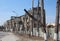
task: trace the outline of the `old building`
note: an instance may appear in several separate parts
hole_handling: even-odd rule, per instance
[[[43,31],[40,29],[42,29],[41,25],[42,27],[41,20],[41,8],[39,6],[39,13],[38,15],[37,7],[34,7],[34,15],[32,15],[32,9],[28,10],[28,11],[35,19],[39,20],[39,24],[38,26],[38,21],[35,20],[27,14],[25,14],[25,18],[26,26],[26,30],[27,34],[32,34],[33,33],[33,37],[34,36],[38,36],[43,37]],[[33,23],[32,25],[32,21],[33,19]],[[33,30],[33,31],[32,33],[32,28]],[[33,24],[33,28],[32,27]],[[44,11],[45,13],[45,10]],[[38,28],[38,27],[39,27],[40,28]],[[39,29],[39,32],[38,30]]]
[[[11,19],[6,22],[6,24],[5,24],[6,28],[11,31],[12,30],[13,32],[17,32],[19,33],[22,34],[22,33],[35,36],[44,37],[44,32],[43,32],[42,23],[41,23],[41,7],[39,7],[39,14],[37,10],[38,8],[37,7],[32,8],[34,9],[34,15],[32,14],[32,9],[28,10],[29,13],[30,13],[30,15],[32,15],[33,17],[30,16],[26,12],[25,15],[22,15],[22,16],[11,16]],[[45,14],[45,10],[44,10],[44,14]],[[33,19],[33,22],[32,22]],[[33,17],[35,17],[33,18]],[[38,25],[38,24],[40,24]],[[34,18],[35,18],[35,19]],[[38,22],[39,21],[39,22]],[[7,25],[7,26],[6,25]]]
[[[55,27],[55,23],[49,23],[51,24],[47,24],[47,28],[48,38],[50,38],[54,39]],[[60,23],[59,26],[59,31],[58,29],[59,33],[58,31],[59,35],[58,34],[59,38],[60,40]]]
[[[19,32],[20,33],[23,28],[24,30],[24,21],[25,23],[24,19],[25,21],[24,17],[25,19],[24,15],[20,16],[17,16],[19,17],[13,16],[11,17],[12,21],[12,25],[13,31]]]
[[[7,20],[4,24],[5,30],[7,31],[11,31],[12,27],[11,29],[11,20]]]

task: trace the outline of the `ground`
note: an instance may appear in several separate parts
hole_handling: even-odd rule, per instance
[[[0,41],[2,40],[3,41],[15,41],[19,40],[19,37],[18,37],[12,33],[10,32],[0,32]]]
[[[17,34],[10,32],[0,32],[0,41],[45,41],[41,38],[33,37],[29,36],[31,37],[24,35],[26,36]],[[49,39],[48,41],[54,41],[50,39]]]

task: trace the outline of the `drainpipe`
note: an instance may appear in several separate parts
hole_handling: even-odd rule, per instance
[[[11,22],[10,26],[11,26],[10,30],[12,33],[12,19],[11,17],[10,24]]]
[[[26,13],[25,15],[25,35],[26,33]]]
[[[37,19],[39,20],[39,9],[40,9],[39,6],[39,1],[41,0],[38,0],[37,12]],[[39,38],[39,21],[38,21],[37,20],[37,24],[38,36]]]

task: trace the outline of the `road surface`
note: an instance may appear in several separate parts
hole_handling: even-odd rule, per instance
[[[0,41],[36,41],[38,40],[34,40],[27,38],[25,38],[21,36],[22,37],[18,36],[17,36],[10,32],[0,32]],[[40,41],[40,40],[39,39],[39,41]]]
[[[19,37],[18,37],[12,33],[10,32],[0,32],[0,41],[19,41]]]

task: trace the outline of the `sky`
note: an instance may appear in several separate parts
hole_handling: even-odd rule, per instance
[[[7,20],[9,20],[11,16],[16,16],[17,15],[18,16],[24,15],[25,14],[24,9],[26,9],[29,10],[30,8],[32,8],[32,0],[0,0],[0,25],[3,25]],[[56,17],[56,0],[44,0],[44,9],[45,9],[45,13],[46,13],[46,23],[52,23],[53,22],[54,23],[55,22],[55,17]],[[34,1],[34,7],[36,7],[37,6],[37,0]],[[14,10],[16,13],[13,13]],[[17,13],[17,14],[16,14]]]

